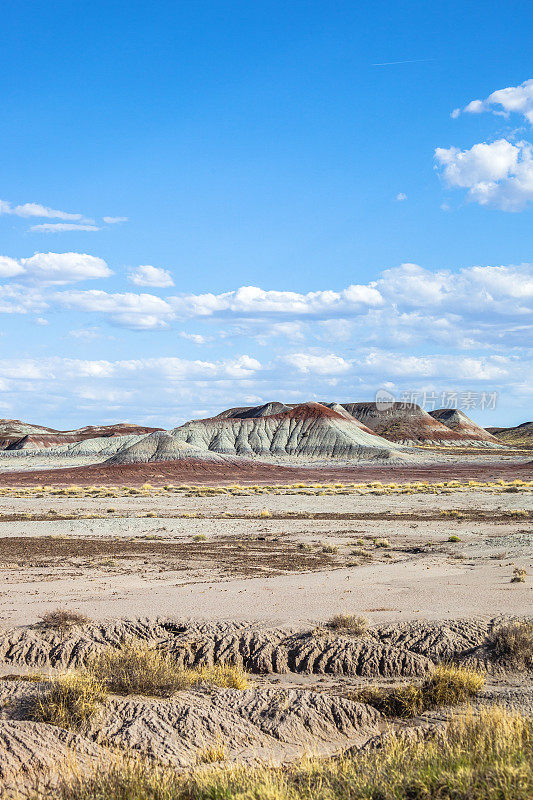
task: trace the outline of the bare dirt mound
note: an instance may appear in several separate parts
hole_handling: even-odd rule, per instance
[[[513,446],[517,445],[533,447],[533,422],[526,422],[514,427],[504,428],[488,428],[487,431],[492,434],[501,443]]]
[[[332,409],[318,403],[306,403],[274,413],[264,414],[256,409],[238,413],[253,413],[252,417],[234,416],[216,417],[203,420],[192,421],[172,431],[173,436],[197,448],[204,449],[227,455],[235,455],[248,457],[261,456],[299,456],[309,458],[361,459],[409,460],[409,456],[386,441],[365,431],[352,420]]]
[[[472,439],[473,441],[488,442],[497,445],[502,445],[493,435],[470,419],[464,412],[458,409],[439,409],[429,412],[431,416],[452,430],[460,434],[463,439]]]
[[[44,782],[54,784],[54,779],[50,776],[64,768],[76,766],[81,770],[89,769],[96,759],[105,757],[105,750],[83,735],[54,726],[25,720],[4,719],[0,718],[0,797],[18,798],[24,795],[39,775]]]
[[[81,666],[89,655],[108,647],[117,647],[132,637],[148,641],[169,653],[184,667],[236,662],[252,673],[293,673],[365,676],[370,678],[423,677],[435,663],[470,658],[477,652],[484,665],[491,662],[489,639],[494,628],[502,623],[501,617],[489,620],[456,620],[434,623],[417,621],[374,626],[364,636],[356,637],[321,631],[274,628],[259,624],[235,623],[181,623],[170,620],[119,620],[111,623],[91,624],[71,629],[65,633],[33,627],[15,628],[0,635],[0,667],[62,668]]]
[[[300,689],[279,689],[259,688],[242,691],[227,689],[177,692],[171,699],[163,700],[135,696],[110,698],[94,721],[84,726],[78,734],[46,724],[20,720],[29,699],[46,692],[46,684],[0,681],[0,703],[3,707],[0,717],[0,785],[23,788],[44,771],[59,767],[70,760],[75,761],[81,771],[100,760],[109,762],[114,750],[144,757],[186,768],[198,764],[207,748],[224,745],[224,761],[280,763],[309,753],[332,754],[348,747],[360,747],[379,733],[380,713],[371,707],[342,697]]]
[[[455,447],[472,446],[488,447],[498,445],[484,439],[474,439],[470,436],[465,437],[458,431],[452,429],[415,404],[403,403],[391,403],[385,408],[381,408],[374,402],[364,402],[362,403],[341,403],[344,409],[377,434],[391,441],[406,445],[455,446]]]

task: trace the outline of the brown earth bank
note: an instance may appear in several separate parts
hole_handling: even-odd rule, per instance
[[[491,480],[520,478],[526,480],[533,478],[533,462],[511,463],[449,463],[414,466],[392,466],[384,465],[328,467],[297,467],[260,463],[250,461],[226,463],[209,462],[198,459],[184,459],[177,462],[159,462],[132,464],[97,465],[33,471],[16,471],[0,474],[0,486],[18,486],[119,485],[137,486],[148,482],[156,486],[171,482],[192,483],[206,485],[220,485],[238,482],[242,484],[251,483],[278,484],[294,482],[396,482],[458,480]]]

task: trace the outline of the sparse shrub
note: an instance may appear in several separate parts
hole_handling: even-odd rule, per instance
[[[107,695],[103,686],[96,677],[85,672],[77,672],[73,671],[52,677],[47,688],[35,698],[29,710],[28,716],[36,721],[43,722],[65,728],[77,726],[95,714],[101,704],[105,702]]]
[[[390,543],[388,539],[384,538],[378,538],[374,540],[374,543],[375,547],[382,548],[386,548],[390,547]]]
[[[90,621],[89,618],[81,613],[59,608],[52,611],[46,612],[40,617],[40,623],[41,627],[60,630],[65,630],[73,626],[86,624]]]
[[[321,549],[323,554],[335,554],[339,552],[339,548],[337,545],[329,544],[324,544]]]
[[[461,540],[459,536],[455,535],[450,535],[447,541],[451,543],[456,543],[461,542]]]
[[[272,513],[267,509],[264,509],[260,512],[259,517],[262,518],[268,518],[272,517]]]
[[[358,692],[355,699],[368,703],[376,708],[386,715],[406,718],[418,715],[428,710],[452,705],[463,702],[477,694],[484,684],[484,677],[482,673],[473,669],[443,664],[438,666],[430,676],[421,684],[407,684],[389,689],[385,689],[369,687]]]
[[[92,658],[87,665],[87,669],[111,692],[119,694],[143,694],[152,696],[167,697],[176,691],[193,687],[202,683],[207,683],[222,687],[244,689],[248,687],[247,675],[240,667],[227,664],[218,664],[211,667],[181,668],[172,657],[143,642],[133,640],[116,649],[108,648]]]
[[[337,614],[325,623],[326,628],[333,630],[342,634],[361,636],[366,633],[368,626],[368,622],[364,617],[355,615],[345,614]]]
[[[533,669],[533,623],[516,621],[505,625],[498,626],[488,637],[488,642],[497,658],[502,658],[508,661],[517,668]]]
[[[208,539],[207,535],[203,534],[198,534],[193,537],[194,542],[195,541],[204,541]]]
[[[524,568],[515,567],[513,571],[513,575],[511,579],[511,583],[524,582],[527,574]]]

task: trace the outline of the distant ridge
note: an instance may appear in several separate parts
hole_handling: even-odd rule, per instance
[[[505,428],[488,428],[487,431],[494,435],[499,442],[511,445],[526,445],[533,446],[533,421],[529,421],[513,427]]]
[[[391,441],[407,445],[460,446],[498,446],[498,442],[489,434],[476,436],[472,433],[465,435],[458,430],[453,429],[439,420],[416,404],[411,404],[396,402],[389,405],[385,408],[381,408],[374,402],[341,403],[344,409],[377,434]],[[476,424],[469,420],[472,426]]]
[[[438,409],[429,412],[432,417],[460,435],[463,439],[471,439],[475,441],[484,441],[499,445],[502,443],[485,429],[478,425],[472,420],[460,409]]]

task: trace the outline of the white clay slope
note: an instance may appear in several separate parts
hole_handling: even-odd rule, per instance
[[[297,456],[310,458],[361,459],[380,459],[403,458],[402,448],[362,429],[355,421],[319,403],[306,403],[280,412],[264,416],[260,414],[248,417],[218,417],[189,422],[171,432],[174,437],[194,447],[223,454],[248,457],[259,456]]]

